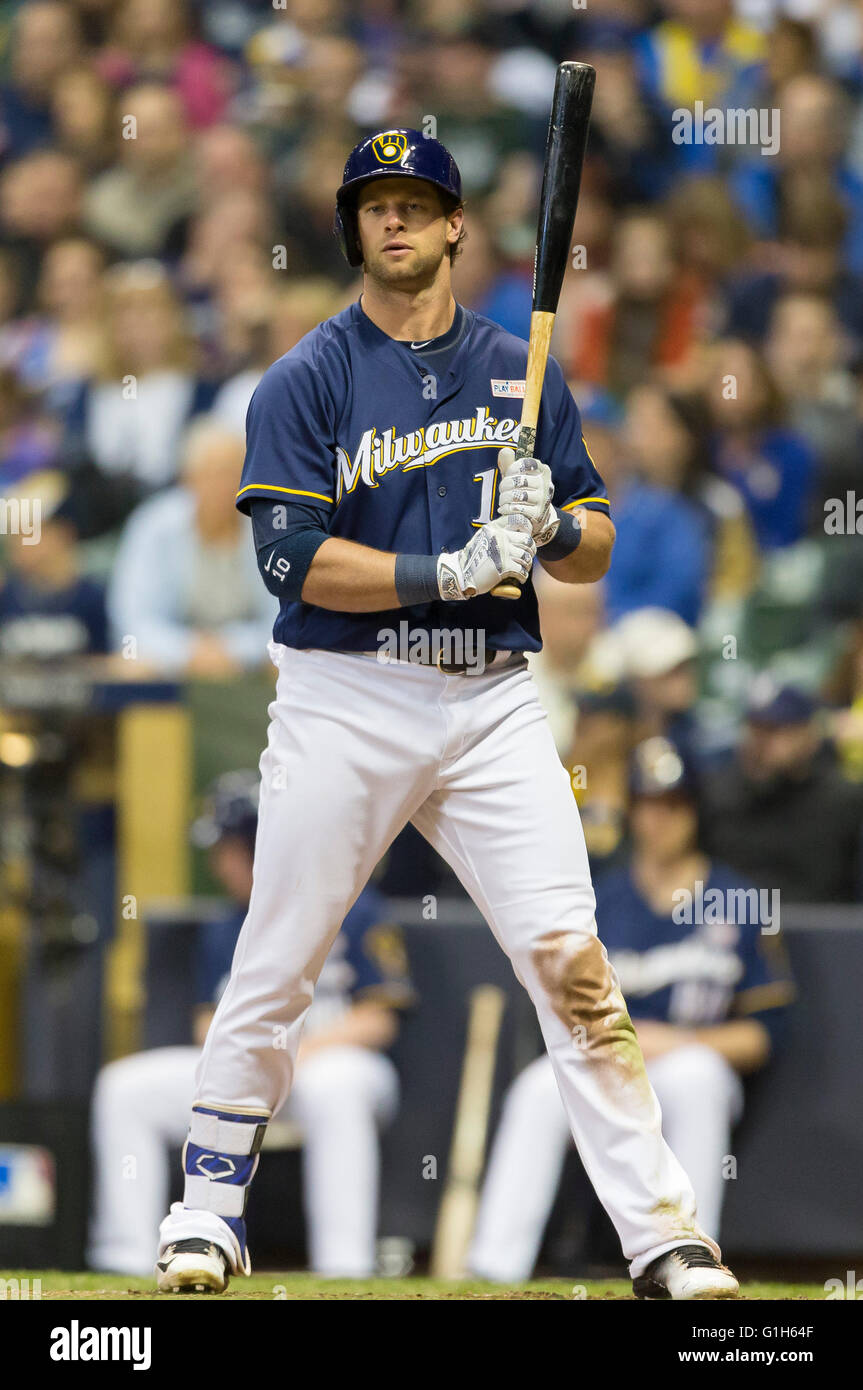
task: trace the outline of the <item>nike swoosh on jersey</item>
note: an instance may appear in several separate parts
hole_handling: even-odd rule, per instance
[[[411,342],[409,346],[413,349],[419,349],[428,345],[432,340],[430,339],[420,343]]]

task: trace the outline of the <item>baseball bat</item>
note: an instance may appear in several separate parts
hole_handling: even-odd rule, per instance
[[[457,1278],[464,1273],[464,1261],[474,1229],[487,1135],[499,1035],[505,1000],[504,992],[496,986],[484,985],[473,990],[470,997],[468,1030],[448,1165],[447,1181],[437,1220],[431,1262],[432,1277],[444,1279]]]
[[[590,64],[566,61],[558,66],[547,136],[534,265],[533,295],[524,396],[515,458],[533,457],[542,388],[564,272],[568,261],[588,133],[596,72]],[[518,599],[522,588],[512,580],[498,584],[491,592],[498,598]]]

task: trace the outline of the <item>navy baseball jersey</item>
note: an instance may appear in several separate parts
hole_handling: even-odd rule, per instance
[[[247,417],[247,454],[237,505],[247,512],[254,498],[308,507],[330,534],[388,552],[431,554],[462,549],[475,529],[496,516],[499,449],[517,440],[528,345],[489,320],[457,305],[453,326],[442,339],[416,346],[390,338],[365,315],[359,301],[320,325],[268,369],[252,398]],[[374,651],[381,628],[394,628],[407,617],[416,629],[483,630],[491,648],[538,651],[541,646],[535,593],[528,581],[519,600],[505,603],[486,594],[460,603],[436,602],[372,614],[331,612],[301,601],[282,601],[273,638],[289,647]],[[557,508],[609,510],[608,495],[584,444],[579,412],[556,360],[549,358],[537,430],[536,455],[551,468]]]
[[[641,894],[628,867],[608,873],[596,888],[599,930],[633,1019],[650,1019],[688,1027],[708,1026],[736,1017],[756,1015],[766,1021],[793,998],[793,989],[776,936],[763,935],[759,920],[710,920],[714,917],[750,918],[756,914],[748,911],[714,912],[707,905],[702,924],[676,922],[671,915],[658,915]],[[712,891],[717,889],[725,903],[735,902],[728,893],[748,888],[730,869],[714,864],[703,888],[705,905],[721,901]]]
[[[365,888],[347,915],[320,974],[304,1031],[319,1031],[336,1022],[355,1001],[374,998],[393,1007],[406,1007],[414,1000],[400,929],[390,923],[388,903],[375,887]],[[202,1005],[216,1005],[228,981],[235,947],[246,914],[238,912],[219,922],[205,924],[199,939],[196,966],[196,1001]]]
[[[0,656],[18,657],[37,656],[43,660],[106,652],[108,648],[108,628],[104,587],[87,577],[76,578],[67,587],[53,591],[35,586],[24,576],[13,572],[8,575],[0,591]]]

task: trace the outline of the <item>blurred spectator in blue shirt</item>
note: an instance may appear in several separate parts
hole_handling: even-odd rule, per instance
[[[243,463],[244,440],[206,416],[190,427],[185,443],[181,485],[144,502],[132,515],[123,534],[114,567],[109,594],[109,609],[114,647],[160,670],[204,678],[226,678],[264,663],[278,604],[260,583],[256,558],[243,521],[233,504]]]
[[[61,452],[61,436],[56,419],[41,408],[38,400],[24,390],[13,372],[6,368],[0,368],[0,492],[13,487],[30,475],[57,466]]]
[[[532,300],[532,282],[530,270],[525,265],[505,267],[490,227],[482,215],[474,214],[459,257],[454,266],[453,286],[459,302],[499,324],[508,331],[525,340],[529,337]]]
[[[856,274],[863,272],[863,181],[844,157],[848,131],[848,107],[840,86],[826,77],[815,74],[801,74],[786,83],[780,94],[780,145],[775,157],[762,157],[759,152],[731,173],[731,189],[758,237],[775,239],[780,232],[783,211],[801,191],[810,203],[816,203],[831,191],[837,193],[848,215],[844,252],[848,268]]]
[[[631,39],[610,33],[596,34],[586,48],[579,46],[579,58],[596,66],[603,76],[596,86],[591,117],[591,156],[601,166],[609,197],[616,206],[642,201],[651,202],[663,195],[672,183],[678,161],[677,148],[669,141],[669,121],[654,101],[648,101],[640,88]]]
[[[61,152],[46,148],[31,153],[6,165],[0,175],[0,241],[14,254],[19,294],[23,303],[29,304],[36,291],[43,257],[56,240],[80,232],[82,184],[80,171],[75,161]]]
[[[12,29],[10,77],[0,90],[0,153],[17,157],[49,143],[52,136],[51,99],[55,84],[65,69],[77,62],[82,51],[78,13],[75,7],[55,0],[38,0],[17,7]]]
[[[0,658],[27,658],[48,661],[107,652],[107,623],[103,585],[79,572],[75,502],[65,475],[56,471],[35,473],[3,499],[6,520],[17,517],[17,528],[7,539],[5,552],[6,570],[0,582]]]
[[[670,610],[692,627],[698,622],[710,575],[712,547],[710,518],[703,507],[682,491],[694,446],[693,434],[678,413],[671,409],[664,392],[645,386],[632,392],[628,400],[624,438],[627,473],[612,489],[613,514],[618,533],[611,567],[605,581],[608,617],[613,621],[637,608],[652,607]]]
[[[727,109],[743,105],[767,53],[765,37],[733,14],[732,0],[665,0],[666,17],[637,36],[635,46],[643,87],[650,101],[665,114],[692,108],[697,100],[707,108]],[[718,166],[723,149],[721,145],[691,142],[674,146],[683,169],[709,171]]]
[[[791,203],[784,214],[781,240],[772,246],[765,266],[738,270],[727,287],[726,333],[730,336],[741,337],[760,346],[768,329],[771,315],[781,295],[794,292],[824,295],[830,300],[849,338],[849,347],[856,361],[863,355],[863,277],[849,272],[844,262],[842,249],[849,217],[836,192],[828,187],[815,196],[804,189]]]
[[[26,318],[20,317],[0,329],[0,362],[12,370],[23,387],[30,391],[41,393],[46,404],[60,412],[68,409],[76,388],[97,372],[102,364],[105,340],[102,283],[105,257],[97,243],[75,236],[57,241],[46,252],[42,263],[36,312]]]
[[[815,293],[798,292],[784,295],[775,303],[765,350],[771,374],[781,394],[789,422],[817,454],[818,468],[811,500],[810,525],[813,534],[823,534],[825,502],[856,488],[860,477],[861,425],[858,400],[859,386],[848,369],[850,345],[831,299]]]
[[[280,293],[270,296],[267,316],[257,335],[257,350],[250,365],[229,378],[218,391],[213,403],[212,414],[239,435],[244,436],[246,415],[252,395],[267,367],[294,347],[307,333],[338,310],[338,287],[324,277],[301,278],[288,283]]]
[[[162,266],[153,260],[113,267],[104,275],[105,316],[105,341],[98,374],[86,383],[68,412],[69,450],[77,446],[103,474],[130,479],[142,494],[175,481],[178,443],[189,419],[208,405],[214,390],[196,374],[197,352],[181,305]]]
[[[761,549],[767,551],[790,545],[806,535],[816,468],[816,458],[807,441],[784,422],[782,403],[761,356],[743,342],[723,340],[712,348],[708,400],[715,431],[712,454],[716,473],[738,489],[745,502]]]

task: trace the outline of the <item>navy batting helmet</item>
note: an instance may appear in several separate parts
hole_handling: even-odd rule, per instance
[[[366,183],[385,176],[414,177],[432,183],[448,197],[453,208],[462,202],[461,177],[455,161],[447,149],[438,141],[415,129],[403,128],[382,132],[365,138],[351,151],[345,166],[342,185],[338,189],[334,231],[349,265],[360,266],[363,259],[357,228],[356,205],[358,191]]]
[[[193,845],[200,849],[210,849],[224,837],[233,836],[246,840],[253,847],[257,825],[260,781],[258,774],[251,771],[243,770],[224,774],[215,780],[205,793],[202,813],[192,824],[190,835]]]
[[[634,750],[630,766],[630,796],[658,797],[675,794],[695,799],[697,789],[695,774],[690,762],[676,743],[664,736],[655,736],[642,741]]]

